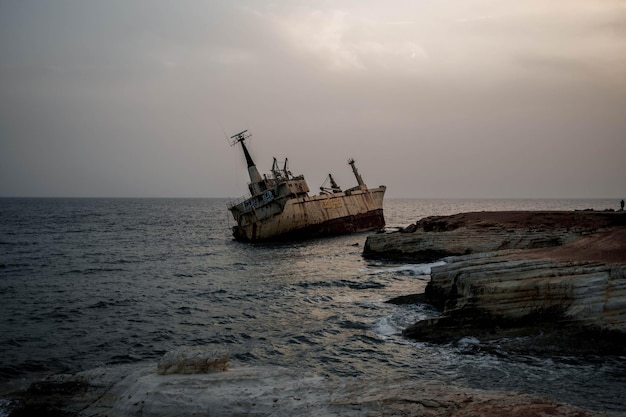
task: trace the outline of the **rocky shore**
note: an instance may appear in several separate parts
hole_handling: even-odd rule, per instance
[[[488,343],[492,339],[499,350],[516,350],[530,355],[573,354],[626,354],[626,213],[585,211],[581,212],[496,212],[470,213],[423,219],[399,232],[371,235],[365,244],[364,255],[372,258],[401,259],[425,262],[446,257],[446,264],[432,268],[430,281],[424,294],[407,295],[391,301],[399,303],[430,303],[442,311],[440,317],[415,323],[403,332],[407,337],[434,343],[456,342],[465,337]],[[382,374],[363,377],[323,377],[278,367],[257,367],[231,363],[227,350],[202,347],[180,348],[164,356],[160,362],[105,367],[69,375],[55,375],[32,385],[27,391],[14,394],[9,415],[15,417],[35,415],[109,417],[136,416],[222,416],[245,415],[270,416],[386,416],[394,415],[443,417],[496,416],[547,416],[584,417],[625,415],[587,410],[546,398],[511,392],[478,390],[437,381],[387,378]]]
[[[434,216],[425,218],[399,231],[372,235],[368,237],[364,247],[364,256],[371,258],[402,259],[427,262],[445,257],[512,249],[535,249],[561,246],[604,231],[623,230],[626,226],[626,213],[609,211],[604,212],[592,211],[512,211],[462,213],[449,216]],[[587,246],[599,260],[623,262],[626,258],[622,246],[615,246],[612,237],[608,237],[601,248],[594,248],[592,244]],[[587,256],[579,251],[575,253],[571,251],[564,256]]]
[[[140,364],[101,368],[70,375],[56,375],[33,385],[15,405],[11,416],[66,416],[115,417],[130,416],[157,417],[188,416],[355,416],[394,416],[465,417],[476,416],[493,417],[505,415],[513,417],[543,416],[583,417],[617,416],[613,413],[593,412],[545,398],[509,392],[479,390],[432,381],[404,379],[386,379],[383,375],[364,378],[336,377],[322,377],[278,367],[229,366],[227,353],[207,348],[193,347],[180,349],[165,356],[159,364]]]
[[[424,295],[424,301],[442,309],[441,317],[418,322],[406,329],[404,335],[418,340],[433,342],[451,342],[467,336],[474,336],[482,340],[497,339],[504,343],[516,339],[510,347],[530,353],[626,354],[626,214],[622,212],[575,211],[571,212],[482,212],[425,218],[399,232],[379,234],[368,237],[364,250],[364,256],[392,259],[397,258],[430,261],[447,256],[445,265],[432,268],[430,281]]]

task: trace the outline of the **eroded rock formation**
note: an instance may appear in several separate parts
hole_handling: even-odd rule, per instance
[[[451,342],[466,336],[477,336],[483,338],[502,338],[508,336],[535,336],[528,345],[517,347],[529,351],[562,351],[586,353],[626,353],[626,216],[622,213],[585,211],[581,212],[502,212],[466,213],[453,216],[428,218],[417,222],[409,231],[369,236],[365,246],[364,255],[386,258],[407,257],[421,261],[452,255],[443,266],[433,267],[424,300],[443,310],[441,317],[418,322],[405,330],[405,335],[420,340],[436,342]]]
[[[451,258],[446,265],[433,268],[425,297],[427,302],[434,304],[443,310],[441,317],[416,323],[404,331],[405,335],[416,339],[437,342],[455,341],[465,336],[476,336],[482,338],[501,338],[507,336],[536,336],[528,346],[519,344],[518,348],[539,353],[553,351],[576,353],[623,353],[626,340],[626,270],[624,266],[585,261],[561,261],[550,259],[523,259],[519,251],[502,251]]]

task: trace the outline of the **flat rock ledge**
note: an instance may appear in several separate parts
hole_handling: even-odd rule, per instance
[[[616,416],[620,414],[590,411],[549,399],[511,392],[477,390],[436,381],[385,378],[384,376],[363,378],[338,377],[326,378],[278,367],[257,367],[234,365],[224,372],[196,374],[158,374],[154,364],[137,364],[95,369],[71,375],[56,375],[32,386],[15,407],[10,416],[132,417],[223,416],[272,416],[276,417],[299,416],[423,416],[430,417],[509,416],[513,417],[544,416],[582,417]]]
[[[527,211],[511,212],[480,212],[462,213],[450,216],[436,216],[424,218],[401,230],[388,233],[380,233],[368,236],[364,247],[363,256],[370,258],[397,259],[406,259],[418,262],[429,262],[449,256],[454,256],[511,249],[533,249],[562,246],[603,230],[619,227],[626,228],[626,212],[566,211]]]
[[[511,342],[509,347],[529,353],[626,354],[626,215],[622,212],[486,212],[427,218],[401,232],[369,236],[364,249],[364,256],[383,258],[407,258],[423,262],[446,257],[446,264],[431,268],[431,278],[424,295],[424,301],[442,310],[440,317],[418,322],[406,329],[403,334],[416,340],[444,343],[456,341],[467,336]]]

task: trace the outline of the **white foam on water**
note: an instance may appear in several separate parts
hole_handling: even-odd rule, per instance
[[[374,330],[376,334],[381,336],[388,337],[396,335],[402,332],[390,322],[390,316],[380,318],[375,325]]]
[[[399,335],[401,335],[404,329],[418,321],[433,317],[440,314],[429,305],[406,305],[404,306],[398,306],[392,313],[377,320],[373,329],[376,334],[384,338]]]
[[[373,275],[377,274],[386,273],[397,273],[409,275],[429,275],[431,272],[431,268],[434,267],[443,265],[447,262],[441,261],[437,261],[437,262],[421,264],[405,264],[397,266],[385,268],[381,268],[372,270],[366,268],[361,271],[367,272]]]
[[[466,336],[461,339],[456,344],[460,347],[466,347],[472,345],[478,345],[480,344],[480,340],[475,337],[470,336]]]
[[[14,405],[14,401],[7,399],[1,399],[0,397],[0,417],[8,417],[10,414]]]

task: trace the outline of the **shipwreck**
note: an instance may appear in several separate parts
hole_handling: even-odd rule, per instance
[[[240,143],[246,160],[250,181],[248,185],[250,194],[232,202],[228,208],[231,212],[237,224],[233,229],[233,235],[235,239],[248,242],[283,239],[293,239],[344,234],[384,228],[383,201],[386,186],[368,189],[358,171],[352,158],[348,161],[358,184],[351,188],[343,190],[338,186],[331,175],[328,175],[329,187],[321,186],[319,195],[309,195],[309,186],[302,175],[295,176],[289,171],[287,159],[281,167],[275,157],[270,176],[260,174],[244,142],[250,135],[246,130],[231,137],[233,146]]]

